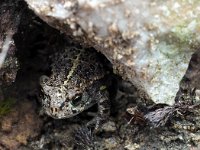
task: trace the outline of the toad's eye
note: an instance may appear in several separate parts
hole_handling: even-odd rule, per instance
[[[80,95],[78,96],[74,99],[73,99],[71,103],[73,106],[77,106],[80,105],[82,98],[82,96]]]
[[[44,83],[48,82],[49,78],[48,76],[44,75],[43,74],[40,78],[40,84],[46,84]]]

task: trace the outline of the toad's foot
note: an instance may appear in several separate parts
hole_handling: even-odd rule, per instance
[[[90,120],[87,124],[88,127],[94,126],[94,132],[97,133],[101,131],[101,127],[102,125],[105,121],[106,120],[98,116],[94,117],[91,121]]]

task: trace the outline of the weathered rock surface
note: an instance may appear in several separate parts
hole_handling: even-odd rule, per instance
[[[0,149],[18,149],[20,145],[26,145],[28,141],[28,139],[36,137],[40,132],[42,124],[42,120],[39,118],[37,113],[36,112],[36,108],[34,103],[31,103],[27,101],[23,101],[23,103],[18,104],[10,106],[9,111],[7,114],[0,114],[1,121],[0,122]],[[4,100],[5,103],[9,103],[8,100]],[[2,107],[1,105],[0,109],[2,112]],[[2,101],[0,101],[0,102],[2,106]],[[11,100],[14,101],[16,100]],[[6,104],[9,105],[11,104]]]
[[[200,24],[199,22],[200,12],[199,1],[192,1],[170,0],[166,1],[152,0],[145,1],[131,0],[107,0],[101,1],[79,0],[65,0],[61,1],[55,0],[26,0],[32,10],[44,20],[51,25],[68,34],[73,35],[75,39],[77,39],[86,45],[92,46],[103,53],[114,65],[116,71],[125,78],[127,78],[156,103],[174,104],[174,99],[179,88],[179,83],[186,71],[192,54],[196,50],[199,45],[199,28]]]
[[[13,39],[12,39],[14,34],[17,32],[17,28],[19,23],[21,12],[21,10],[19,10],[19,1],[11,1],[13,0],[5,1],[4,0],[0,2],[0,28],[0,88],[3,86],[12,84],[15,80],[17,73],[18,68],[19,70],[19,64],[16,55],[16,48]],[[0,92],[0,99],[1,101],[3,96]]]

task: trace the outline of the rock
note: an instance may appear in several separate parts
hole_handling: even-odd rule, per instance
[[[125,149],[130,150],[136,150],[140,148],[140,145],[136,143],[132,143],[129,141],[127,141],[125,147]]]
[[[18,60],[16,56],[16,49],[15,44],[13,40],[13,35],[17,32],[17,28],[20,21],[21,9],[19,11],[19,0],[15,1],[10,0],[8,1],[1,1],[0,4],[0,16],[1,20],[0,25],[0,87],[2,87],[2,84],[7,85],[8,85],[12,84],[15,80],[17,73],[17,72],[19,68],[19,64]]]
[[[116,149],[118,145],[119,141],[120,140],[114,137],[109,137],[111,138],[106,138],[104,142],[105,142],[104,146],[105,144],[105,149]]]
[[[115,132],[117,128],[116,129],[116,125],[115,122],[111,121],[106,122],[104,125],[103,123],[102,129],[106,132]]]
[[[27,146],[31,149],[46,149],[48,146],[48,149],[62,149],[73,150],[76,142],[74,138],[74,136],[76,133],[75,131],[81,127],[77,124],[73,124],[73,123],[67,125],[64,123],[60,124],[59,128],[51,124],[51,122],[48,122],[47,124],[43,126],[44,133],[42,134],[35,140],[30,141],[30,142]],[[86,135],[81,135],[84,136]]]
[[[101,1],[79,0],[65,0],[61,1],[55,0],[26,0],[30,8],[40,17],[52,26],[53,26],[69,35],[73,35],[75,40],[81,41],[85,46],[88,45],[95,47],[97,50],[102,52],[113,64],[115,71],[125,78],[129,80],[141,90],[146,98],[151,98],[154,102],[159,103],[173,104],[177,92],[179,88],[179,83],[187,69],[189,61],[193,52],[196,51],[199,45],[199,20],[200,14],[199,7],[200,1],[176,1],[172,0],[166,1],[153,1],[111,0]]]
[[[17,73],[17,72],[19,68],[19,63],[15,53],[16,53],[16,48],[14,45],[12,46],[8,49],[8,52],[4,62],[3,63],[2,67],[0,71],[0,85],[3,84],[7,86],[7,85],[11,85],[15,80]]]
[[[42,122],[42,121],[38,116],[35,110],[36,110],[35,104],[33,102],[23,101],[23,103],[17,104],[10,106],[9,111],[0,116],[1,117],[0,136],[0,149],[18,149],[20,145],[25,144],[23,145],[27,144],[28,140],[28,139],[33,138],[39,135],[41,130]],[[3,109],[1,105],[0,110]]]

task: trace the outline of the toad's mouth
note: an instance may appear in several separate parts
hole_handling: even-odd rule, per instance
[[[85,110],[85,108],[81,108],[79,107],[78,109],[73,107],[70,107],[70,106],[66,109],[61,109],[58,107],[52,107],[49,109],[44,111],[48,114],[46,115],[48,115],[55,119],[61,119],[70,118],[77,115],[78,114]]]
[[[45,107],[43,108],[46,108],[45,112],[50,116],[56,119],[60,119],[69,118],[75,116],[95,104],[95,101],[92,100],[87,93],[82,93],[84,94],[81,94],[74,99],[69,101],[70,100],[64,100],[66,101],[60,100],[58,100],[50,102],[48,109]]]

